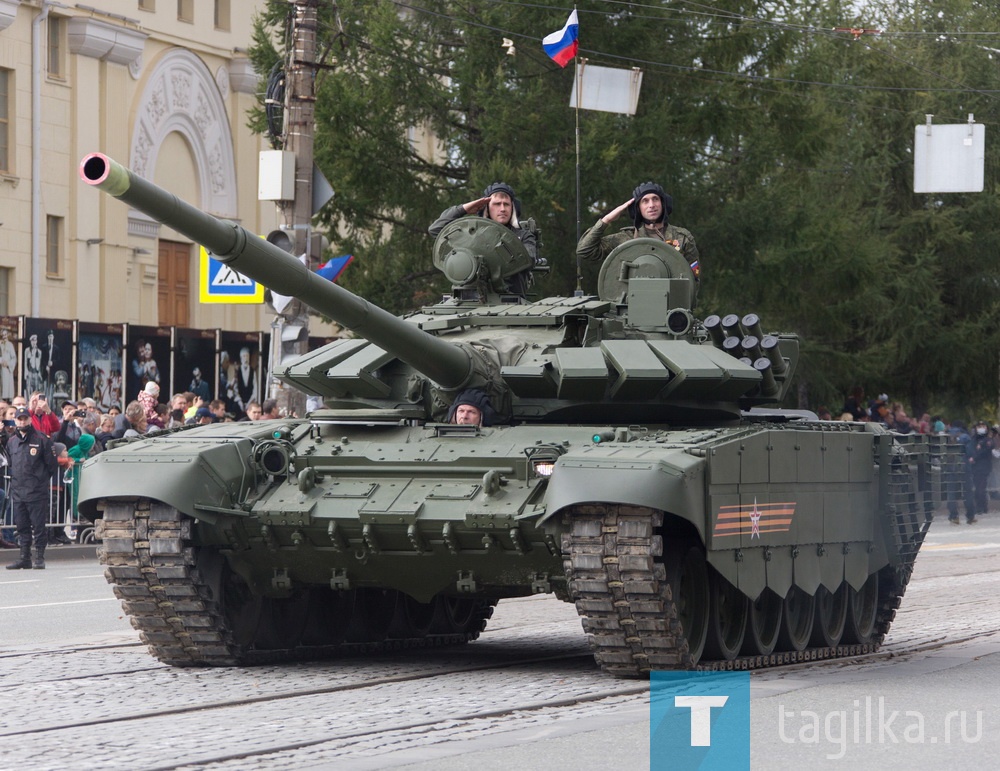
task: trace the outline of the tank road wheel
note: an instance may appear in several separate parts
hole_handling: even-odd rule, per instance
[[[815,596],[816,616],[810,644],[817,647],[835,647],[839,644],[845,629],[849,605],[848,594],[849,585],[845,581],[838,587],[837,591],[832,593],[822,585],[818,589]]]
[[[469,598],[441,595],[437,595],[433,602],[434,608],[433,631],[437,633],[448,634],[460,633],[471,618],[475,608],[474,601]]]
[[[436,607],[435,603],[421,603],[407,594],[400,592],[393,619],[388,632],[390,639],[424,638],[430,630],[434,620]]]
[[[783,609],[782,622],[779,629],[778,646],[779,650],[792,651],[802,651],[808,646],[812,633],[815,615],[815,596],[811,596],[798,587],[793,585],[790,589],[783,602]]]
[[[308,589],[304,589],[287,598],[264,598],[261,607],[260,618],[254,643],[255,648],[265,650],[287,649],[298,647],[302,643],[303,634],[309,620],[310,604],[310,593]]]
[[[315,586],[308,589],[309,595],[306,623],[302,633],[302,644],[306,646],[335,646],[343,641],[353,613],[355,596],[354,591],[336,591],[328,587]]]
[[[214,550],[200,547],[197,558],[198,572],[205,578],[210,596],[226,624],[236,646],[244,651],[250,648],[255,641],[261,620],[264,598],[254,594],[245,580],[231,569],[225,557]]]
[[[748,598],[715,570],[711,570],[709,579],[710,605],[708,631],[703,658],[712,660],[717,659],[732,661],[738,654],[743,644],[747,628],[748,614]]]
[[[879,573],[872,573],[859,591],[855,591],[852,587],[848,586],[848,606],[847,621],[843,637],[844,642],[850,644],[870,644],[875,634],[876,615],[879,609]]]
[[[398,591],[373,588],[357,589],[353,617],[347,631],[347,641],[354,643],[381,642],[386,639],[396,611]]]
[[[748,602],[748,618],[747,629],[742,649],[742,654],[754,656],[769,656],[776,647],[783,614],[783,600],[771,590],[765,589],[757,599]]]
[[[492,615],[496,602],[479,598],[474,598],[437,595],[434,599],[434,616],[430,632],[435,635],[462,635],[466,641],[475,640],[484,629],[488,620]]]
[[[710,604],[710,593],[708,569],[704,554],[700,548],[693,546],[685,548],[683,544],[676,544],[670,551],[667,558],[667,577],[677,608],[678,617],[694,663],[698,662],[702,655],[709,634]]]

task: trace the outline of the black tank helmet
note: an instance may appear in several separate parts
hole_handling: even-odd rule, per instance
[[[481,425],[487,427],[491,426],[495,417],[495,412],[487,394],[482,389],[467,389],[458,394],[447,413],[446,422],[451,423],[459,406],[464,404],[477,408],[481,414]]]
[[[521,214],[521,204],[512,187],[506,183],[501,181],[497,181],[492,183],[484,189],[482,197],[489,197],[498,192],[507,194],[512,199],[515,214],[519,219]],[[482,216],[486,216],[485,209]]]
[[[659,221],[666,225],[668,216],[672,213],[672,197],[664,191],[661,185],[650,181],[642,183],[634,189],[632,196],[634,200],[628,207],[628,212],[632,220],[635,227],[641,227],[643,223],[643,218],[639,208],[639,203],[643,197],[651,193],[658,195],[661,200],[663,210]]]

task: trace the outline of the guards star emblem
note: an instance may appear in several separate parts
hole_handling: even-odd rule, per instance
[[[751,540],[755,537],[760,538],[759,523],[761,516],[760,510],[759,512],[756,499],[755,497],[753,509],[750,514],[751,526],[752,524]]]

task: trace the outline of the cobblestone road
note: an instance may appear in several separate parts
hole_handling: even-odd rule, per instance
[[[502,768],[518,743],[534,742],[535,754],[519,761],[522,767],[553,769],[600,765],[599,749],[574,757],[557,753],[556,747],[582,747],[581,736],[601,736],[604,748],[627,736],[627,747],[616,751],[627,769],[643,767],[648,688],[641,681],[612,679],[595,668],[574,607],[547,596],[501,602],[483,637],[468,646],[247,669],[176,669],[157,664],[132,635],[115,632],[96,639],[0,649],[0,769],[372,769],[414,764],[416,768]],[[951,648],[979,646],[985,654],[1000,652],[1000,560],[1000,516],[976,526],[951,529],[940,520],[934,525],[896,621],[880,654],[862,659],[815,663],[753,674],[754,703],[800,689],[825,672],[860,681],[897,663],[946,655]]]

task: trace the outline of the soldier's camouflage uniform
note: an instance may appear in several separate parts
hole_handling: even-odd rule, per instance
[[[645,227],[628,227],[610,235],[603,235],[609,226],[602,219],[598,219],[597,223],[584,234],[578,245],[577,252],[581,259],[597,261],[601,261],[619,245],[635,238],[652,238],[670,243],[677,240],[676,247],[690,264],[699,260],[698,250],[693,235],[686,229],[668,224],[661,231],[655,228]]]

